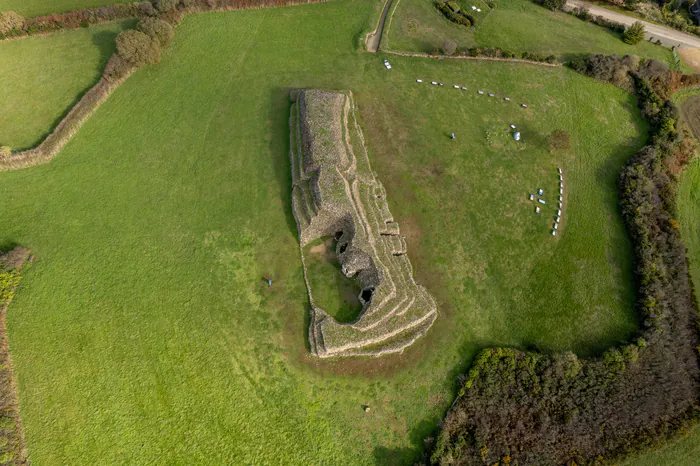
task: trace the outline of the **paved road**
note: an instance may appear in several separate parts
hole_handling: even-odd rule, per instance
[[[393,0],[386,0],[377,28],[372,32],[367,35],[366,40],[366,46],[368,51],[372,52],[376,52],[378,51],[383,32],[385,21],[389,10]]]
[[[654,24],[644,21],[640,21],[644,24],[647,38],[653,38],[654,41],[659,40],[666,46],[675,46],[679,48],[700,48],[700,37],[693,36],[667,27]],[[627,25],[633,24],[638,19],[579,0],[568,0],[567,6],[571,8],[578,7],[584,7],[588,9],[591,14],[604,17],[613,21]]]

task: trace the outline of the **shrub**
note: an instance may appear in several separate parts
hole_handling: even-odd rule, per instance
[[[0,34],[5,35],[9,34],[13,31],[21,30],[24,24],[24,18],[20,15],[12,11],[8,11],[6,12],[0,12]]]
[[[4,158],[8,158],[11,155],[12,151],[10,147],[6,146],[0,146],[0,159]]]
[[[463,11],[454,12],[446,2],[439,1],[435,3],[436,7],[451,21],[468,27],[474,25],[475,21],[474,17]]]
[[[446,40],[443,45],[443,53],[446,55],[451,56],[455,54],[457,50],[457,45],[454,41],[450,40]]]
[[[18,285],[21,279],[21,275],[19,271],[15,269],[9,271],[5,270],[0,264],[0,306],[14,297],[14,290]]]
[[[140,2],[138,5],[140,16],[146,16],[144,17],[152,16],[156,16],[157,14],[157,10],[156,10],[151,2]]]
[[[535,4],[536,3],[540,5],[553,11],[562,9],[565,4],[566,4],[566,0],[535,0]]]
[[[117,52],[122,59],[134,66],[138,67],[147,64],[159,63],[161,50],[159,43],[140,31],[132,30],[127,30],[122,32],[118,35],[116,40]]]
[[[642,317],[640,334],[633,344],[611,348],[600,357],[578,360],[570,355],[549,355],[498,348],[487,349],[478,354],[458,395],[446,417],[432,449],[430,462],[437,464],[493,464],[508,455],[513,464],[602,464],[603,458],[606,464],[640,448],[658,445],[700,418],[697,399],[700,388],[700,371],[696,350],[700,341],[697,324],[698,307],[688,272],[688,260],[674,219],[678,168],[685,166],[694,155],[696,145],[687,134],[677,129],[678,110],[671,101],[663,101],[649,81],[634,70],[630,70],[639,106],[650,124],[651,143],[640,150],[623,169],[620,178],[620,208],[633,245],[638,289],[637,307]],[[635,60],[598,56],[594,59],[576,60],[578,66],[612,75],[618,66],[632,67]]]
[[[103,77],[108,81],[112,82],[124,77],[133,66],[128,62],[122,58],[119,54],[115,53],[111,57],[107,64],[103,73]]]
[[[170,44],[174,36],[174,29],[171,24],[159,19],[153,18],[144,18],[137,24],[137,30],[142,32],[158,42],[162,48]]]
[[[641,22],[637,21],[630,26],[626,29],[623,35],[623,41],[630,45],[635,45],[639,43],[644,39],[644,35],[645,31],[644,26]]]
[[[179,0],[154,0],[153,5],[157,11],[163,13],[171,10],[177,7],[179,3]]]

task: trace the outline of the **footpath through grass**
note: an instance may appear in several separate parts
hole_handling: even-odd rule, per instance
[[[55,13],[61,13],[81,9],[97,7],[121,3],[128,3],[133,0],[0,0],[0,11],[14,11],[26,17],[30,17]]]
[[[485,62],[453,62],[395,57],[388,72],[377,55],[358,53],[351,45],[376,22],[376,2],[343,1],[280,9],[187,16],[161,64],[137,72],[104,104],[51,164],[0,175],[0,245],[16,242],[32,248],[38,260],[27,272],[7,317],[28,448],[33,464],[405,464],[414,461],[454,397],[455,376],[467,368],[475,351],[487,345],[514,345],[591,354],[632,335],[636,327],[629,243],[616,207],[616,177],[623,162],[641,146],[646,132],[630,94],[563,69]],[[389,206],[409,241],[409,254],[418,278],[438,300],[440,316],[431,332],[400,357],[323,363],[309,358],[305,344],[308,306],[291,206],[291,180],[288,152],[289,88],[316,87],[353,90],[374,170],[387,188]],[[565,168],[567,198],[560,237],[550,236],[558,166]],[[572,150],[550,155],[544,139],[555,128],[571,134]],[[542,186],[549,203],[538,217],[526,195]],[[504,132],[511,122],[523,132],[520,145]],[[476,95],[476,88],[512,97],[512,102]],[[415,78],[442,80],[445,88],[415,84]],[[452,83],[465,84],[470,92],[452,90]],[[260,279],[267,274],[275,278],[272,288]]]
[[[573,54],[597,53],[625,55],[629,54],[658,59],[666,63],[672,56],[668,49],[646,42],[631,46],[622,42],[620,35],[610,30],[583,21],[562,12],[552,12],[528,0],[496,0],[497,7],[492,11],[484,2],[461,0],[460,5],[469,9],[472,4],[478,5],[482,12],[476,14],[477,28],[468,28],[450,22],[435,8],[433,0],[399,0],[390,26],[387,42],[382,45],[392,50],[413,51],[427,53],[442,49],[445,39],[455,40],[459,47],[466,48],[477,46],[486,47],[498,47],[512,51],[529,52],[545,55],[553,54],[566,60]]]
[[[29,148],[40,142],[70,109],[82,94],[97,82],[109,58],[115,49],[115,38],[131,21],[62,32],[48,36],[32,37],[0,42],[0,61],[2,68],[0,75],[0,145],[7,145],[16,150]]]

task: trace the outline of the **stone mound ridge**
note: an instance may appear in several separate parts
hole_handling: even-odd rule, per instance
[[[370,166],[362,133],[356,121],[352,94],[311,90],[296,90],[291,93],[292,105],[290,119],[290,156],[293,180],[293,211],[297,225],[304,264],[304,246],[317,238],[334,235],[337,241],[336,252],[345,275],[358,281],[362,290],[359,298],[364,307],[354,323],[341,324],[314,303],[312,290],[306,280],[311,307],[311,322],[309,332],[311,352],[321,358],[344,356],[377,356],[400,352],[428,331],[437,316],[437,305],[427,290],[414,281],[411,264],[406,254],[406,243],[388,208],[386,192]]]

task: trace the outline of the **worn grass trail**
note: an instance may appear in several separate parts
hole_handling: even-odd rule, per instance
[[[115,39],[118,33],[133,22],[127,21],[77,30],[61,32],[50,36],[33,37],[3,42],[0,46],[0,61],[2,68],[0,75],[0,144],[12,147],[15,151],[32,147],[41,141],[68,111],[81,95],[97,82],[109,58],[115,49]]]
[[[462,63],[395,57],[388,73],[378,56],[356,52],[352,46],[376,20],[376,3],[343,0],[316,6],[187,16],[161,64],[137,72],[102,106],[51,164],[0,175],[0,219],[0,245],[15,242],[31,247],[39,260],[27,273],[7,317],[28,447],[34,464],[316,464],[385,464],[413,462],[452,400],[455,376],[466,369],[474,352],[485,345],[503,344],[591,354],[632,334],[635,328],[629,244],[616,208],[615,180],[622,164],[641,144],[646,132],[630,95],[567,70],[498,63]],[[352,89],[374,167],[388,192],[389,206],[410,242],[408,252],[419,280],[440,302],[440,316],[433,329],[402,357],[321,363],[306,356],[307,302],[291,205],[288,135],[289,88]],[[563,235],[553,240],[549,233],[553,210],[536,217],[526,195],[538,187],[555,192],[558,164],[567,169],[567,196]],[[552,129],[568,129],[574,146],[567,154],[549,154],[545,139]],[[502,131],[511,121],[523,131],[520,147]],[[481,87],[513,99],[512,105],[474,93]],[[443,79],[445,88],[416,85],[416,77]],[[469,93],[446,88],[453,82],[468,85]],[[276,278],[271,289],[261,279],[265,274]],[[515,106],[522,100],[531,106],[527,111]]]

